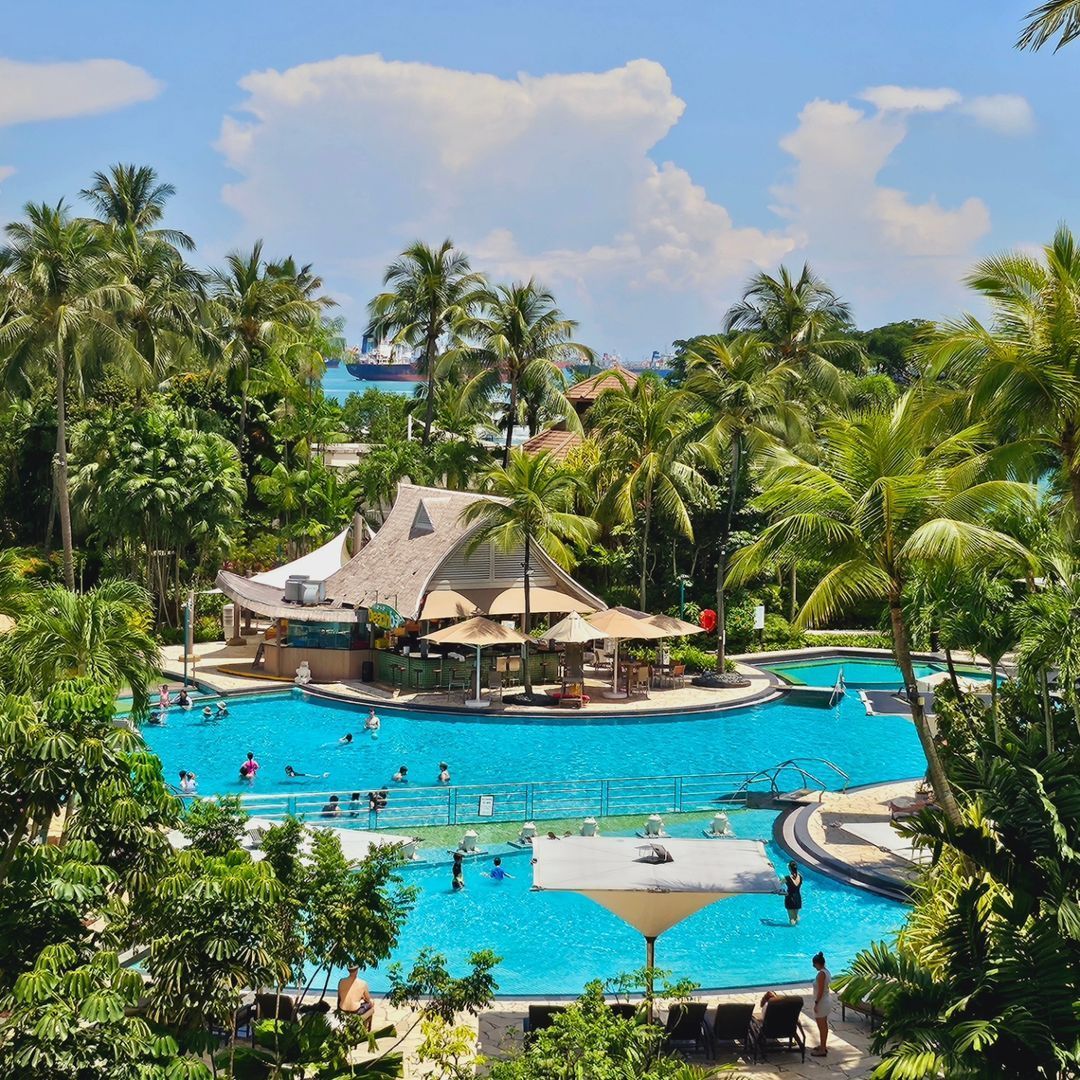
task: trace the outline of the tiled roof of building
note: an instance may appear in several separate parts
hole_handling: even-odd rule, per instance
[[[537,454],[546,451],[552,454],[555,458],[564,459],[571,450],[582,442],[581,436],[573,432],[562,430],[550,429],[540,432],[529,439],[521,445],[521,449],[528,454]]]
[[[616,366],[583,380],[570,387],[566,392],[566,397],[572,402],[592,402],[605,390],[616,390],[624,387],[629,388],[635,384],[638,378],[636,374],[622,367]]]

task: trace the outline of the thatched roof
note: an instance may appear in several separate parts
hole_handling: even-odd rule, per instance
[[[554,429],[550,429],[540,432],[523,443],[520,448],[523,452],[534,455],[545,451],[550,453],[559,460],[565,459],[571,450],[582,443],[581,436],[573,432]]]
[[[394,504],[379,531],[345,565],[325,579],[326,603],[318,605],[285,604],[280,590],[223,571],[216,582],[223,592],[246,608],[273,617],[309,621],[356,621],[356,611],[384,602],[409,619],[419,618],[424,598],[441,566],[480,526],[465,523],[462,519],[464,508],[478,501],[491,500],[495,497],[473,492],[461,492],[401,483]],[[603,602],[579,585],[541,550],[533,549],[536,567],[547,572],[555,588],[589,604],[595,611],[604,607]],[[470,598],[486,602],[503,590],[477,587],[464,590]]]

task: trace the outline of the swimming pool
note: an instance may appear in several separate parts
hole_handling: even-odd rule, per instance
[[[824,657],[826,658],[762,664],[763,669],[774,672],[792,683],[817,687],[834,687],[842,670],[848,689],[899,689],[905,681],[899,668],[893,661],[854,657]],[[916,678],[923,678],[946,669],[944,664],[916,663],[914,667]],[[988,673],[974,669],[964,668],[961,673],[964,677],[974,679],[989,679]]]
[[[384,709],[379,733],[363,732],[367,708],[315,699],[294,691],[231,699],[227,717],[204,720],[200,710],[169,709],[164,726],[144,726],[142,735],[162,759],[167,779],[174,781],[180,769],[197,773],[199,794],[254,793],[303,796],[304,792],[363,792],[389,784],[398,767],[405,763],[413,786],[435,786],[440,760],[449,763],[453,784],[756,772],[790,758],[828,758],[848,774],[851,784],[919,776],[926,768],[915,731],[906,717],[869,715],[853,693],[831,708],[778,701],[743,708],[708,712],[616,717],[581,713],[536,717],[502,714],[488,716]],[[240,779],[239,766],[251,750],[261,766],[254,786]],[[285,775],[285,765],[315,777],[289,780]],[[340,745],[341,736],[353,733],[351,745]]]
[[[465,863],[466,890],[451,892],[449,862],[406,868],[402,877],[423,890],[392,959],[408,964],[422,947],[432,948],[446,955],[455,974],[463,971],[468,953],[489,946],[504,958],[495,972],[500,994],[578,994],[589,979],[609,978],[644,966],[643,937],[601,906],[575,893],[531,892],[532,874],[529,852],[503,854],[503,865],[513,878],[495,883],[481,873],[492,865],[489,856]],[[789,927],[781,896],[747,895],[716,902],[661,936],[656,944],[657,965],[677,978],[691,978],[705,988],[735,987],[797,981],[811,978],[810,957],[821,948],[835,972],[842,969],[859,949],[898,930],[906,912],[904,905],[848,887],[807,869],[803,891],[804,907],[798,927]],[[737,837],[768,840],[767,851],[777,869],[786,868],[786,855],[770,841],[775,811],[734,811],[730,816]],[[667,822],[672,835],[700,836],[701,823]],[[384,966],[366,974],[374,990],[385,990],[388,985]]]

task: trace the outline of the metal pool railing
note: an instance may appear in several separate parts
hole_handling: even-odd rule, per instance
[[[848,775],[826,759],[796,759],[753,773],[743,772],[482,784],[462,784],[433,787],[393,784],[386,788],[386,805],[377,811],[368,810],[368,791],[359,791],[360,802],[351,802],[351,791],[305,792],[285,795],[253,793],[242,796],[244,808],[253,816],[279,820],[288,815],[358,828],[395,830],[410,827],[471,824],[487,821],[516,821],[700,811],[745,805],[751,793],[769,796],[781,794],[780,778],[792,772],[800,778],[800,788],[825,791],[829,786],[808,769],[830,774],[842,790],[847,788]],[[338,813],[325,811],[333,794],[338,798]]]

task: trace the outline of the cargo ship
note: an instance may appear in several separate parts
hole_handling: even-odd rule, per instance
[[[348,351],[345,367],[351,376],[363,381],[419,382],[424,378],[415,355],[415,350],[408,346],[394,345],[384,341],[378,343],[372,336],[364,335],[360,349],[354,347]]]

